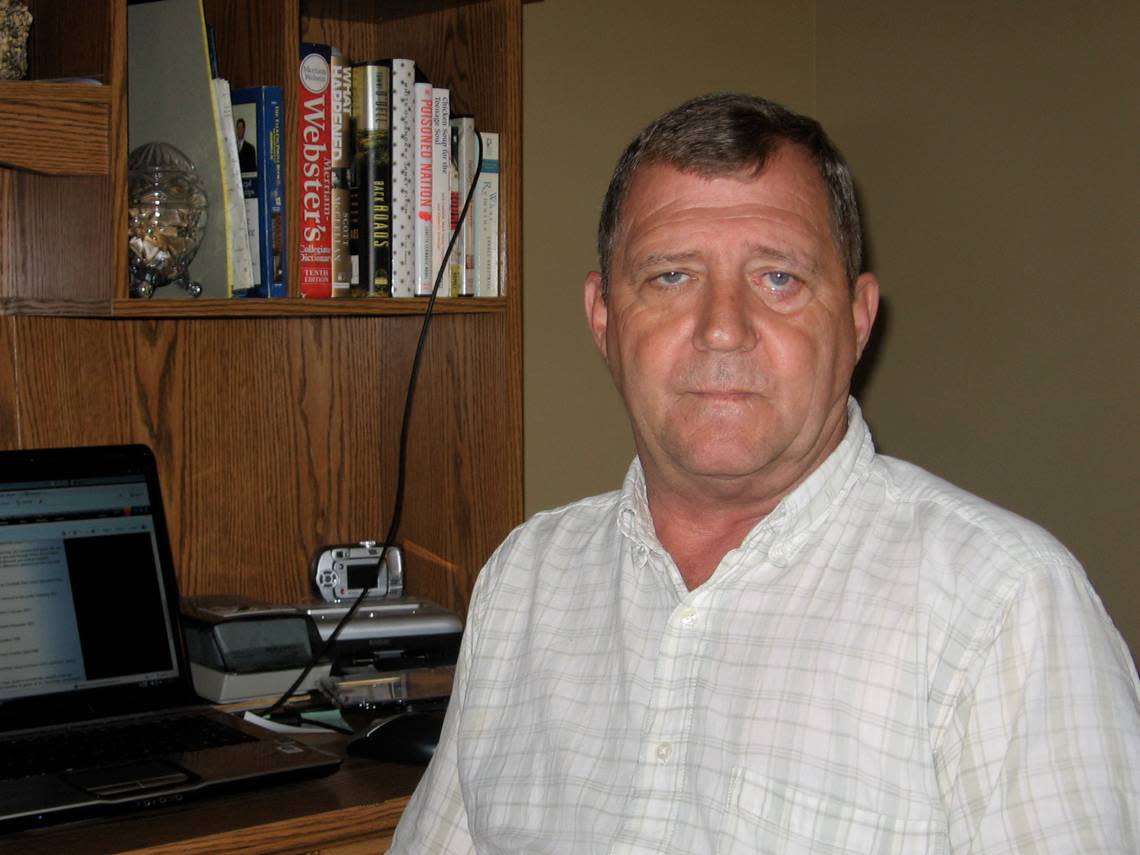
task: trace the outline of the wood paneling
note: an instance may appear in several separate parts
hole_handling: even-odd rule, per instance
[[[70,3],[65,0],[34,0],[28,4],[34,16],[29,43],[29,81],[0,81],[0,163],[17,168],[0,176],[0,210],[17,222],[0,223],[4,259],[0,264],[0,312],[44,312],[97,315],[109,313],[112,290],[118,285],[126,294],[125,151],[125,4],[121,2]],[[95,79],[100,85],[40,82],[59,77],[81,77]]]
[[[7,202],[0,202],[0,207],[7,208],[0,229],[4,258],[0,265],[0,311],[15,312],[51,311],[56,314],[110,314],[110,290],[119,265],[118,236],[125,238],[125,225],[93,213],[107,211],[107,217],[126,215],[108,176],[60,176],[11,171],[0,185],[7,188]]]
[[[18,410],[16,395],[18,388],[18,377],[16,369],[16,350],[13,342],[15,318],[0,316],[0,449],[11,449],[19,447],[19,433]]]
[[[388,527],[397,480],[398,442],[406,385],[422,319],[361,317],[98,320],[87,318],[16,317],[4,319],[11,339],[0,372],[18,358],[21,374],[0,409],[0,426],[21,420],[20,444],[27,446],[144,442],[153,447],[159,462],[180,583],[186,593],[231,591],[282,602],[309,595],[308,560],[322,544],[381,538]],[[459,571],[448,576],[426,565],[418,581],[414,561],[409,564],[409,587],[463,613],[476,570],[521,515],[521,447],[509,428],[512,395],[503,382],[492,382],[509,358],[504,314],[435,317],[429,332],[412,415],[402,535]]]
[[[0,83],[0,164],[51,174],[106,175],[110,167],[110,91],[108,87],[73,84]]]

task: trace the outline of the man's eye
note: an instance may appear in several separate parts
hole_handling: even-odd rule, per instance
[[[768,284],[776,290],[782,290],[786,289],[796,281],[792,274],[782,271],[773,271],[765,274],[764,277]]]
[[[686,274],[678,271],[669,271],[659,274],[654,277],[655,281],[667,286],[676,286],[684,283],[688,278]]]

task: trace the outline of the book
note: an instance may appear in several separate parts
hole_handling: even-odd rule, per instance
[[[473,116],[452,116],[451,128],[453,163],[457,179],[453,183],[457,188],[453,195],[452,206],[452,229],[459,229],[460,235],[455,244],[451,258],[453,273],[453,290],[460,296],[471,296],[475,295],[474,272],[474,227],[473,204],[461,224],[459,217],[475,176],[478,156],[475,126]]]
[[[500,295],[500,227],[499,134],[495,132],[480,132],[483,148],[483,165],[477,180],[476,194],[473,203],[475,248],[474,252],[475,282],[475,295],[479,297],[492,297]]]
[[[350,248],[351,190],[352,145],[351,138],[351,90],[352,76],[351,67],[339,50],[333,47],[330,58],[331,92],[330,118],[331,124],[330,180],[332,247],[332,298],[350,297],[355,266]]]
[[[331,298],[333,289],[331,164],[332,130],[331,123],[332,105],[331,68],[333,49],[329,44],[302,43],[300,48],[299,87],[299,131],[298,138],[300,219],[298,285],[300,295],[305,298]]]
[[[416,290],[415,250],[415,226],[416,194],[415,181],[416,159],[416,112],[415,91],[416,77],[424,78],[411,59],[394,58],[386,61],[391,71],[390,115],[391,133],[391,201],[392,205],[391,246],[391,292],[393,297],[413,297]]]
[[[215,78],[212,82],[213,86],[215,118],[219,134],[220,161],[223,167],[223,181],[225,230],[229,247],[228,259],[230,290],[231,296],[243,296],[252,291],[254,284],[251,256],[251,249],[235,128],[229,82],[223,78]]]
[[[446,263],[446,286],[451,296],[461,296],[460,292],[462,260],[460,254],[460,238],[454,236],[458,227],[460,207],[459,203],[458,154],[455,130],[449,121],[448,133],[449,157],[448,175],[449,179],[448,234],[448,255]]]
[[[282,88],[277,86],[237,88],[231,92],[235,129],[238,139],[239,163],[250,234],[254,272],[254,286],[247,296],[268,297],[287,297],[285,250],[284,165],[283,159],[284,137],[284,105]]]
[[[286,690],[302,673],[303,668],[294,668],[247,673],[228,672],[191,661],[190,666],[191,676],[195,691],[202,697],[215,703],[229,703],[263,697],[276,697]],[[332,665],[325,661],[313,667],[297,689],[298,694],[319,689],[321,681],[330,677]]]
[[[353,178],[357,212],[359,289],[366,296],[391,296],[391,68],[374,60],[353,64],[352,69]]]
[[[431,279],[433,288],[437,278],[443,272],[436,296],[440,298],[452,296],[450,278],[446,269],[448,262],[447,246],[451,235],[451,214],[450,92],[447,88],[433,87],[432,94],[433,111],[432,120],[432,187],[433,205],[432,212],[433,242]]]
[[[415,165],[415,233],[414,238],[415,294],[420,295],[430,295],[434,284],[433,244],[433,213],[434,201],[432,181],[433,117],[432,85],[425,81],[417,81],[414,86],[416,121]]]

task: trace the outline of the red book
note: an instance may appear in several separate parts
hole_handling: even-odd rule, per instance
[[[332,72],[331,65],[334,49],[327,45],[302,42],[299,71],[299,142],[300,258],[297,278],[301,297],[326,299],[332,296],[333,284],[332,169]]]

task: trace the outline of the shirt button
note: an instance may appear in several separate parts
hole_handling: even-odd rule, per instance
[[[768,556],[775,562],[783,562],[787,560],[790,550],[788,544],[782,542],[773,545]]]
[[[672,752],[672,745],[668,742],[661,742],[657,745],[655,754],[658,760],[662,762],[666,762],[670,759]]]
[[[691,607],[685,607],[679,614],[679,619],[682,626],[689,627],[695,623],[697,619],[697,613],[695,609]]]

